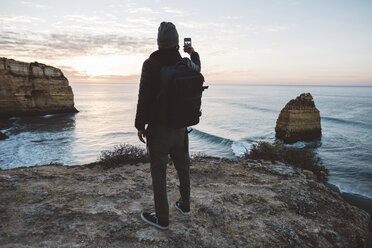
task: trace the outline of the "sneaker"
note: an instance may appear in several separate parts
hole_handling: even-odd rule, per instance
[[[188,216],[190,215],[190,209],[191,208],[187,207],[188,208],[181,206],[179,201],[178,200],[175,204],[176,209],[180,211],[183,215]]]
[[[151,213],[146,212],[142,212],[141,215],[142,220],[149,224],[154,226],[162,230],[166,230],[168,229],[168,225],[164,225],[160,224],[157,217],[155,212]]]

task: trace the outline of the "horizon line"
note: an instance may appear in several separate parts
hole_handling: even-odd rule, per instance
[[[268,83],[254,83],[234,82],[230,83],[226,82],[211,82],[209,83],[204,83],[207,85],[211,84],[216,85],[236,85],[257,86],[314,86],[335,87],[372,87],[372,83],[360,84],[315,84],[317,83],[311,84],[298,84]],[[70,81],[70,83],[85,84],[136,84],[136,85],[140,83],[140,82],[97,82],[91,81],[93,82],[85,81],[87,82],[77,81]]]

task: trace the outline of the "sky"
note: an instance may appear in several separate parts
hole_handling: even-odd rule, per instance
[[[0,0],[0,56],[28,62],[36,61],[60,68],[70,82],[138,83],[143,62],[157,47],[156,39],[158,26],[163,20],[175,23],[179,34],[181,48],[185,37],[191,37],[193,46],[200,55],[202,63],[202,72],[209,83],[283,84],[372,85],[372,0],[258,0],[254,1],[246,0],[213,1],[207,0],[170,1],[162,0],[147,1],[143,0],[99,0],[80,1],[76,0],[53,1],[33,0]],[[180,49],[181,56],[189,56]]]

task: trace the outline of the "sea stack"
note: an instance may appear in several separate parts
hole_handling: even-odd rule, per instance
[[[74,97],[72,89],[69,85],[68,79],[64,76],[61,70],[57,68],[36,62],[31,63],[27,63],[5,58],[0,58],[0,117],[32,115],[39,115],[70,112],[78,112],[74,106]]]
[[[315,106],[312,95],[309,93],[303,93],[295,99],[290,100],[286,105],[281,111],[277,120],[275,130],[276,134],[276,138],[283,140],[286,143],[293,143],[299,141],[307,141],[319,138],[321,137],[321,131],[320,112]]]

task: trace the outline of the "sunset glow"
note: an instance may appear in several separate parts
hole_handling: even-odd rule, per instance
[[[201,54],[203,72],[207,80],[214,83],[289,84],[317,84],[372,85],[372,1],[300,1],[292,0],[250,1],[167,1],[163,0],[145,1],[45,1],[40,0],[24,1],[14,1],[2,0],[0,4],[0,56],[29,62],[36,61],[60,67],[71,82],[90,82],[138,83],[143,61],[157,48],[156,39],[158,26],[161,21],[171,21],[177,26],[181,44],[184,37],[191,37],[194,47]],[[182,56],[188,55],[182,52]]]

